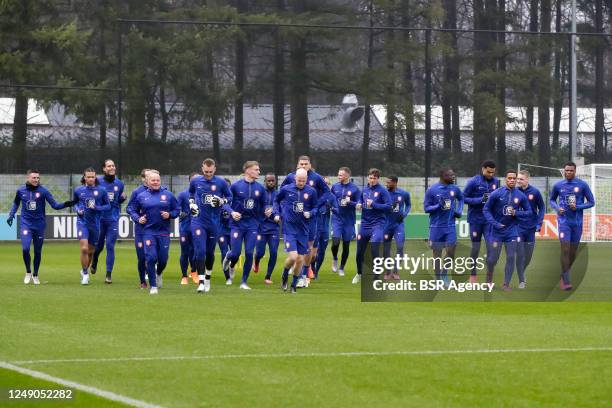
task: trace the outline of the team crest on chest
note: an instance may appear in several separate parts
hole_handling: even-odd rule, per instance
[[[211,188],[212,191],[216,191],[217,186],[216,185],[212,185]]]
[[[533,194],[529,194],[528,197],[529,200],[533,200],[534,199],[534,195]]]
[[[97,190],[93,192],[94,197],[95,196],[98,196],[98,191]]]
[[[491,188],[493,189],[491,190],[495,190],[496,189],[496,185],[494,184],[492,184]]]
[[[351,196],[352,194],[351,190],[350,192],[349,190],[347,193],[348,196]]]
[[[119,189],[119,187],[118,186],[114,186],[114,191],[118,191]]]
[[[450,191],[450,195],[452,198],[455,194],[455,192],[454,191]]]
[[[165,196],[167,195],[161,195],[161,200],[164,201],[165,201],[167,197]]]
[[[574,187],[574,192],[576,192],[576,193],[580,191],[580,188],[578,187]]]
[[[402,197],[399,197],[398,195],[397,200],[399,202],[403,201],[402,200]]]
[[[309,194],[308,193],[304,193],[304,199],[307,200],[309,196]]]
[[[257,189],[254,194],[256,195],[254,196],[259,196],[259,192]]]
[[[310,180],[309,183],[310,186],[314,186],[314,181],[312,180]]]
[[[514,203],[518,204],[519,202],[519,198],[517,197],[514,198]]]
[[[375,192],[374,195],[374,197],[378,197],[379,193],[377,192]]]
[[[35,195],[36,198],[40,198],[40,194],[38,191]]]

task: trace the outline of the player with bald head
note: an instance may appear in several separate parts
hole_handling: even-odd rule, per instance
[[[305,261],[305,255],[309,254],[308,240],[310,220],[317,216],[318,199],[317,192],[307,184],[308,174],[305,169],[297,169],[294,179],[295,182],[282,187],[275,198],[273,213],[274,220],[278,222],[282,216],[285,251],[289,254],[284,265],[281,288],[287,290],[289,270],[293,268],[293,278],[290,292],[295,293],[301,269]]]

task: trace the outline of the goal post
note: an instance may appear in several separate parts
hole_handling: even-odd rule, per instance
[[[588,183],[595,199],[596,205],[586,212],[585,216],[583,232],[583,239],[590,242],[603,241],[612,241],[612,164],[594,163],[577,167],[576,176],[582,179]]]

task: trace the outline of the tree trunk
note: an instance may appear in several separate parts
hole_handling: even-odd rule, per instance
[[[505,111],[506,103],[506,89],[504,80],[498,83],[498,95],[500,107],[499,113],[497,116],[497,141],[498,163],[499,167],[503,172],[507,168],[506,161],[506,115]],[[498,61],[498,70],[504,79],[506,76],[506,61],[505,54],[506,40],[505,33],[498,33],[498,39],[499,45],[502,51]],[[505,31],[506,21],[505,14],[506,4],[506,0],[499,0],[498,9],[499,22],[498,31]]]
[[[147,99],[147,111],[146,115],[147,127],[147,140],[155,140],[155,111],[156,113],[155,104],[155,98],[154,96],[155,90],[152,90],[152,92]]]
[[[404,88],[404,118],[405,124],[407,149],[412,152],[414,151],[416,146],[414,120],[414,88],[412,78],[412,69],[411,58],[407,57],[404,63],[403,90]],[[401,15],[402,13],[402,27],[410,27],[410,0],[402,0]],[[404,44],[407,48],[406,52],[409,52],[409,45],[411,41],[410,31],[405,30],[403,33],[403,40]],[[370,46],[370,54],[372,46]]]
[[[24,96],[21,90],[17,90],[15,97],[15,109],[13,127],[13,136],[12,145],[14,161],[13,171],[17,173],[22,173],[26,171],[26,151],[27,129],[28,100],[26,96]]]
[[[458,95],[459,91],[458,87],[459,73],[457,54],[457,37],[456,33],[447,33],[450,37],[450,51],[446,52],[444,56],[444,80],[442,100],[444,139],[444,149],[451,149],[455,152],[461,152],[460,141],[457,134],[460,130],[458,119]],[[457,5],[455,0],[444,0],[444,8],[446,12],[446,18],[443,25],[445,29],[457,29]]]
[[[162,143],[167,143],[167,138],[169,126],[169,114],[167,110],[166,104],[165,87],[161,84],[159,90],[160,115],[162,120],[162,124],[161,139]]]
[[[386,131],[387,137],[387,157],[390,162],[394,162],[396,157],[396,111],[395,78],[394,62],[396,58],[396,52],[394,42],[396,33],[392,30],[387,30],[385,34],[385,54],[387,62],[388,75],[386,87],[387,109]],[[387,26],[394,27],[394,15],[395,9],[394,4],[394,0],[389,0],[386,8],[387,20]]]
[[[525,143],[526,151],[533,151],[534,139],[533,129],[534,107],[534,96],[533,91],[536,87],[537,81],[532,74],[528,93],[528,102],[526,106],[526,120]],[[538,10],[539,0],[531,0],[530,5],[530,16],[529,31],[534,32],[538,31]],[[531,49],[529,51],[529,67],[535,67],[537,61],[535,52]],[[534,36],[530,36],[531,42],[536,44],[537,40]]]
[[[546,78],[539,81],[538,92],[538,161],[541,166],[549,166],[551,162],[550,129],[550,78]],[[551,32],[551,0],[541,0],[541,32]],[[541,47],[540,60],[540,67],[549,70],[551,57],[550,46],[550,38],[543,36],[540,40]]]
[[[553,105],[553,121],[552,144],[552,150],[554,151],[558,150],[560,145],[559,138],[560,126],[562,110],[563,96],[563,83],[561,77],[561,45],[565,42],[558,37],[555,40],[555,56],[554,79],[555,86],[553,92],[554,92]],[[555,25],[557,34],[561,32],[562,16],[561,0],[556,0],[556,6]]]
[[[246,75],[245,65],[246,59],[246,46],[245,41],[239,33],[235,46],[235,82],[236,96],[234,108],[234,159],[233,167],[235,172],[241,172],[243,161],[244,133],[244,95]],[[237,11],[241,14],[247,12],[247,7],[246,0],[237,0]],[[246,33],[241,33],[245,35]]]
[[[220,119],[215,107],[209,107],[210,115],[210,129],[213,148],[213,157],[218,166],[221,162],[220,145],[219,132],[220,134]],[[215,83],[215,75],[213,55],[212,49],[207,52],[206,65],[206,72],[208,84],[208,91],[210,95],[215,95],[217,91]]]
[[[273,95],[273,106],[274,160],[274,171],[277,176],[285,173],[285,162],[284,158],[285,154],[284,142],[285,122],[284,71],[284,46],[283,41],[277,28],[275,35],[274,74]],[[277,9],[281,12],[284,10],[283,0],[279,0]]]
[[[309,86],[308,85],[306,66],[306,38],[297,37],[292,40],[291,61],[292,80],[290,85],[291,121],[291,132],[293,147],[293,155],[295,160],[301,155],[309,155],[309,133],[308,108],[308,100],[307,95]]]
[[[485,160],[495,151],[495,111],[490,107],[497,101],[495,81],[491,79],[491,70],[495,69],[496,62],[492,55],[491,50],[495,42],[495,34],[479,32],[474,34],[476,52],[477,56],[474,60],[474,73],[475,77],[474,84],[473,107],[474,111],[473,126],[474,137],[473,141],[474,147],[474,159],[479,163]],[[475,29],[496,29],[495,19],[497,5],[495,0],[474,0],[474,23]]]
[[[107,126],[106,105],[101,105],[98,116],[99,132],[99,150],[104,157],[107,144]]]
[[[595,58],[595,147],[595,161],[599,162],[603,161],[605,157],[605,153],[603,140],[604,136],[604,94],[605,90],[604,77],[604,64],[605,40],[602,38],[596,38],[597,44]],[[595,9],[596,13],[595,20],[595,31],[598,33],[603,33],[603,0],[595,0]]]

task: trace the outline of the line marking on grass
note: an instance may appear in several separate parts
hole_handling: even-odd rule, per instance
[[[159,361],[202,360],[229,359],[283,358],[334,357],[386,356],[395,356],[399,355],[414,356],[441,355],[482,354],[511,353],[543,353],[566,352],[608,352],[612,351],[612,346],[595,347],[553,348],[496,349],[438,350],[392,351],[385,352],[381,351],[331,352],[296,353],[281,353],[273,354],[269,353],[255,354],[229,354],[213,355],[191,356],[173,356],[139,357],[93,358],[59,359],[24,360],[18,361],[13,361],[14,364],[27,365],[34,364],[71,363],[87,363],[91,362],[100,363],[106,362]]]
[[[118,394],[108,391],[102,390],[98,388],[67,380],[41,372],[21,367],[4,361],[0,361],[0,367],[12,371],[35,378],[58,384],[94,395],[106,399],[122,403],[130,406],[142,408],[162,408],[161,406],[148,403],[144,401],[138,400]]]

